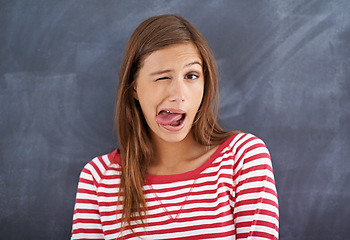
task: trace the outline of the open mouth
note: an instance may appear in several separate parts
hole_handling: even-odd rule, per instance
[[[177,111],[161,110],[156,117],[156,122],[161,125],[163,126],[167,126],[176,127],[181,126],[184,121],[186,117],[186,113],[182,111]]]

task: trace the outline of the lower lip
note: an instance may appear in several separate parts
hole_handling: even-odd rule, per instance
[[[185,125],[186,117],[185,117],[181,124],[177,126],[165,125],[161,125],[160,123],[160,127],[161,126],[165,129],[172,132],[176,132],[181,130],[183,129]]]

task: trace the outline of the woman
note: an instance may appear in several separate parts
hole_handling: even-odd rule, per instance
[[[73,222],[72,239],[208,239],[212,238],[223,239],[278,239],[278,203],[269,153],[262,141],[253,135],[237,132],[226,132],[218,124],[216,118],[217,98],[217,73],[214,59],[206,42],[199,32],[183,17],[172,15],[163,15],[150,18],[141,23],[130,38],[120,72],[116,108],[116,119],[120,148],[111,153],[94,159],[86,165],[81,174],[78,189]]]

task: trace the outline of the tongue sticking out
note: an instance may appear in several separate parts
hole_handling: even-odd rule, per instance
[[[184,115],[179,113],[173,113],[162,111],[157,115],[155,119],[158,124],[163,125],[170,125],[175,126],[180,124],[181,122],[180,120],[182,119]]]

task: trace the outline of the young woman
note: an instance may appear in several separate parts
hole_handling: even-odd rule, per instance
[[[120,72],[116,109],[116,119],[120,148],[111,153],[94,159],[86,165],[80,176],[73,221],[72,239],[261,239],[278,239],[278,202],[269,152],[263,142],[253,135],[239,132],[226,132],[218,124],[216,118],[218,84],[216,66],[212,53],[202,35],[183,17],[172,15],[163,15],[150,18],[140,24],[130,38]]]

